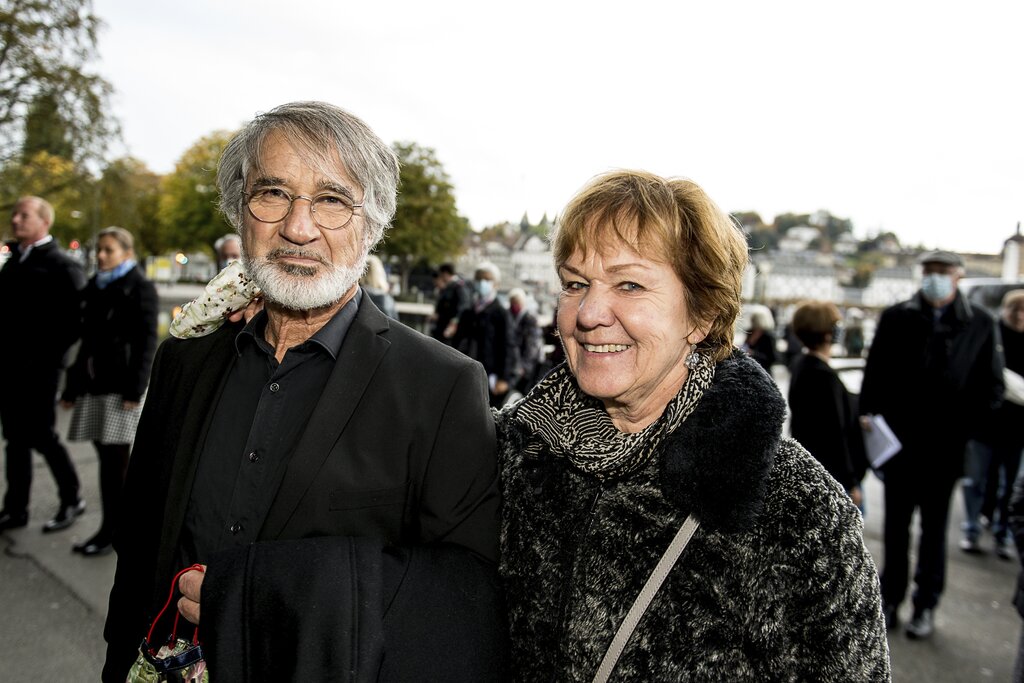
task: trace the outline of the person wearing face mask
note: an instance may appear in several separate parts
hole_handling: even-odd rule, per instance
[[[526,394],[535,383],[538,378],[538,371],[543,349],[542,333],[536,317],[529,309],[527,296],[524,290],[520,288],[516,288],[509,293],[509,309],[514,325],[515,340],[518,352],[518,367],[516,373],[515,389],[522,394]]]
[[[922,289],[912,298],[883,311],[866,364],[860,398],[861,415],[882,415],[903,446],[900,451],[879,469],[885,485],[884,560],[881,576],[883,606],[887,627],[894,628],[898,621],[898,610],[908,588],[910,529],[914,510],[919,509],[921,529],[914,580],[913,614],[905,629],[908,638],[925,639],[934,632],[934,614],[944,587],[948,517],[952,491],[963,470],[965,445],[979,425],[986,424],[1002,399],[1003,387],[999,334],[992,315],[967,301],[956,289],[964,268],[960,255],[944,251],[932,251],[921,257]],[[862,427],[869,429],[868,420],[862,418]]]
[[[453,346],[468,356],[480,362],[488,375],[490,391],[490,403],[492,407],[500,407],[508,393],[515,376],[518,365],[514,326],[510,312],[496,299],[497,285],[500,280],[500,270],[489,261],[479,264],[474,274],[472,306],[461,314],[453,339]]]

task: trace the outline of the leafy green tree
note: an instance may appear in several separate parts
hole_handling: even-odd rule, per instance
[[[181,249],[193,249],[202,248],[212,254],[214,240],[232,230],[230,225],[217,206],[216,169],[220,155],[234,133],[226,131],[216,131],[198,140],[182,155],[173,172],[162,179],[159,207],[165,246]]]
[[[408,290],[408,273],[416,263],[435,263],[447,260],[461,251],[463,241],[470,231],[468,220],[458,214],[454,189],[434,150],[409,142],[397,142],[393,146],[401,162],[401,171],[398,203],[393,225],[380,249],[381,253],[399,262],[402,266],[403,292]]]
[[[91,0],[0,0],[0,163],[8,164],[22,149],[26,135],[51,136],[38,130],[26,130],[26,119],[36,106],[51,109],[50,121],[60,121],[65,128],[59,133],[70,150],[69,159],[74,162],[101,158],[107,141],[116,133],[116,123],[110,115],[109,98],[112,88],[108,82],[88,70],[88,65],[96,56],[97,32],[101,22],[92,12]],[[38,151],[55,152],[52,148],[29,149],[30,155]]]
[[[22,153],[22,159],[31,158],[35,153],[44,152],[70,160],[75,156],[68,134],[68,126],[61,116],[57,95],[48,92],[39,94],[33,102],[26,117],[24,127],[25,131]]]
[[[105,167],[99,181],[100,225],[104,227],[114,225],[128,229],[136,238],[136,252],[138,256],[163,253],[173,246],[167,238],[159,214],[161,178],[147,168],[143,162],[131,157],[124,157],[113,161]]]

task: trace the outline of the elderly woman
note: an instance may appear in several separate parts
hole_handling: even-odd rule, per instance
[[[740,305],[741,277],[747,261],[745,241],[726,215],[692,181],[664,179],[642,172],[617,172],[594,179],[567,207],[554,240],[555,260],[562,284],[556,323],[567,358],[522,400],[498,414],[504,500],[501,567],[509,606],[514,680],[602,681],[610,670],[615,681],[889,680],[889,663],[875,567],[863,544],[861,517],[844,491],[802,447],[781,437],[785,405],[776,387],[750,358],[732,349],[732,330]],[[651,600],[616,661],[605,657],[617,629],[685,521],[696,530]]]

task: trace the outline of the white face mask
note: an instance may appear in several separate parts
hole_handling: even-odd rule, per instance
[[[937,302],[947,299],[953,292],[953,281],[951,276],[947,274],[933,273],[923,276],[921,289],[924,297],[930,301]]]
[[[493,293],[494,289],[493,282],[489,280],[482,280],[475,280],[476,289],[481,299],[486,299]]]

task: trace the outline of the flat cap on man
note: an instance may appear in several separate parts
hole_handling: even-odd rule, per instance
[[[962,267],[964,264],[962,257],[955,253],[942,250],[936,250],[924,253],[917,261],[921,264],[935,263],[954,266],[958,266]]]

